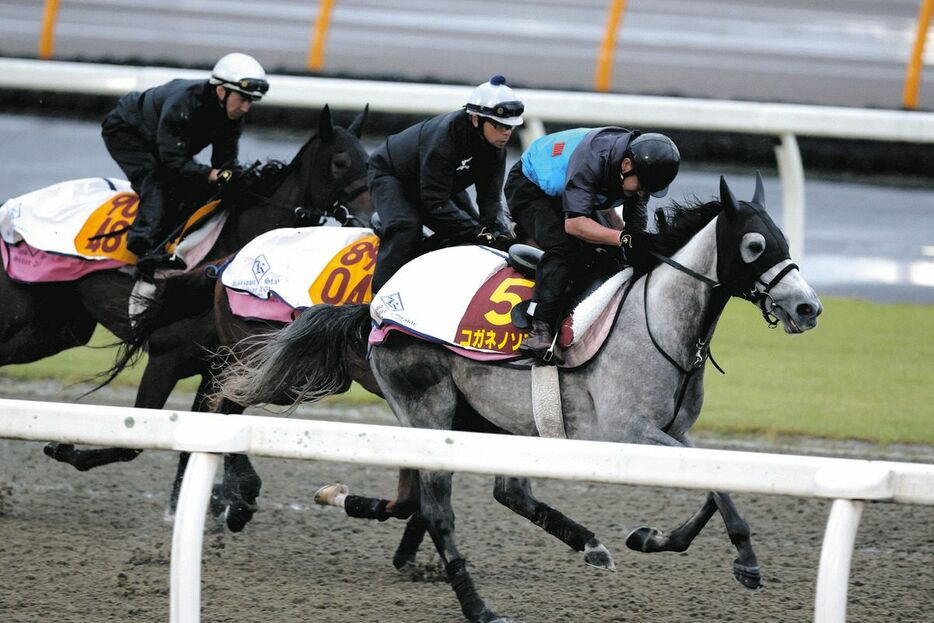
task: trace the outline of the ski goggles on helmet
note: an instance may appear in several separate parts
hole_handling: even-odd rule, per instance
[[[520,101],[509,101],[502,102],[493,106],[468,105],[467,108],[472,112],[503,118],[518,117],[524,113],[524,104]]]

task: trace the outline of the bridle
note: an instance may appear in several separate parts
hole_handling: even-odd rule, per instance
[[[354,225],[362,227],[367,226],[360,219],[351,213],[348,204],[367,191],[366,176],[355,179],[339,188],[333,201],[322,211],[302,206],[297,206],[269,197],[265,197],[247,189],[239,192],[260,204],[291,212],[298,220],[307,222],[314,226],[321,225],[327,222],[328,217],[332,218],[344,226],[350,226]],[[253,165],[250,170],[259,165]]]
[[[660,261],[710,287],[714,294],[711,305],[706,310],[700,333],[694,345],[693,361],[687,367],[683,366],[664,350],[654,337],[649,321],[648,298],[648,285],[652,270],[645,275],[643,299],[646,328],[649,337],[658,352],[677,370],[684,376],[671,421],[674,422],[681,408],[690,379],[704,364],[708,357],[719,372],[726,374],[713,358],[710,352],[710,342],[716,321],[731,296],[736,296],[752,302],[758,306],[769,328],[775,328],[780,321],[772,312],[776,306],[769,293],[791,271],[800,268],[787,258],[788,263],[767,283],[761,279],[762,273],[754,280],[751,288],[747,290],[741,288],[730,291],[725,287],[718,271],[717,279],[712,279],[688,267],[669,257],[650,249],[648,253]]]

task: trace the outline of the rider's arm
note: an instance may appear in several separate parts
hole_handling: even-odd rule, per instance
[[[424,129],[424,134],[420,137],[421,143],[418,147],[419,152],[420,184],[420,198],[422,204],[428,212],[450,201],[453,193],[453,174],[456,168],[455,140],[446,124],[435,123]]]
[[[565,232],[569,235],[593,244],[613,246],[620,246],[620,242],[622,231],[604,226],[591,219],[583,215],[575,214],[566,214],[565,227]]]
[[[178,176],[200,181],[207,180],[212,167],[197,162],[189,153],[188,146],[190,132],[189,123],[191,114],[181,97],[166,102],[158,124],[157,141],[160,162],[164,168]]]
[[[505,172],[505,151],[502,152],[489,175],[481,175],[475,183],[477,203],[480,217],[480,224],[494,235],[508,235],[510,229],[506,212],[503,191]]]
[[[597,211],[609,226],[615,229],[622,230],[625,228],[625,223],[623,219],[620,215],[619,207]]]

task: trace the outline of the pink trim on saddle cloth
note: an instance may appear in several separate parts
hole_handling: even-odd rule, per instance
[[[294,309],[272,292],[267,299],[262,299],[251,294],[242,292],[226,287],[225,289],[231,312],[236,316],[248,319],[267,320],[290,324],[302,311]]]
[[[0,240],[0,251],[4,267],[8,275],[12,280],[23,283],[65,282],[76,280],[92,272],[121,268],[126,263],[116,260],[91,260],[80,257],[45,252],[30,246],[23,241],[13,245]]]
[[[437,344],[446,348],[459,355],[473,360],[487,362],[495,361],[497,362],[520,359],[522,355],[499,353],[493,353],[483,352],[465,349],[431,339],[402,327],[394,324],[385,323],[381,326],[373,326],[368,338],[368,344],[371,346],[377,346],[383,343],[387,338],[391,331],[396,331]]]

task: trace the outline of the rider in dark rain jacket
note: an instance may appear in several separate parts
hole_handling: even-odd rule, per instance
[[[244,54],[234,53],[219,59],[209,80],[175,80],[142,92],[131,92],[121,98],[102,123],[102,134],[109,152],[127,176],[140,198],[137,216],[128,234],[127,248],[139,257],[138,265],[141,270],[157,261],[161,250],[155,248],[177,223],[179,203],[186,198],[204,199],[218,180],[225,181],[231,174],[228,168],[235,163],[245,116],[254,101],[261,99],[268,89],[264,71],[256,60]],[[208,145],[212,145],[211,166],[197,162],[193,157]]]
[[[505,215],[502,189],[505,172],[506,145],[514,127],[522,123],[523,104],[517,100],[501,76],[494,76],[490,81],[477,87],[465,108],[422,121],[393,136],[371,154],[368,164],[368,178],[371,196],[383,228],[372,288],[375,293],[401,266],[420,254],[423,224],[448,243],[477,242],[489,244],[511,236]],[[471,185],[475,186],[478,210],[474,209],[466,190]]]

